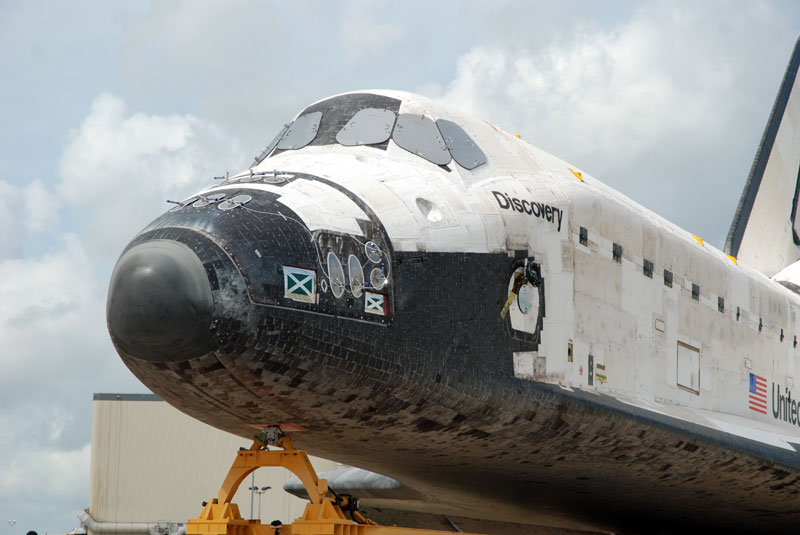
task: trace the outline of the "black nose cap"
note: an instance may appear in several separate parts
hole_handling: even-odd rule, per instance
[[[174,361],[185,360],[205,354],[214,349],[210,331],[213,303],[210,285],[203,264],[191,249],[182,243],[166,240],[156,240],[137,245],[126,251],[118,261],[111,278],[107,304],[107,320],[109,332],[117,348],[136,358],[153,361]]]

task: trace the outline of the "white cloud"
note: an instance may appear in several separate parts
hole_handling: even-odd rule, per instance
[[[7,258],[13,258],[23,254],[25,243],[39,233],[53,230],[59,219],[58,213],[60,202],[47,188],[42,181],[37,179],[30,182],[24,186],[19,186],[0,180],[0,243],[0,260]]]
[[[60,240],[62,248],[37,258],[0,258],[0,376],[0,455],[5,460],[0,465],[0,503],[4,503],[10,518],[39,520],[35,529],[56,531],[75,524],[74,510],[85,506],[89,467],[91,392],[110,389],[143,390],[115,355],[105,330],[104,309],[105,281],[98,279],[93,262],[76,235],[63,235]]]
[[[90,226],[88,230],[89,245],[93,250],[107,252],[115,257],[126,243],[144,226],[168,208],[166,200],[180,200],[210,183],[214,177],[226,173],[226,164],[243,166],[247,158],[239,151],[236,141],[212,124],[192,116],[129,114],[124,100],[109,94],[101,94],[93,101],[89,114],[72,136],[63,153],[60,163],[62,181],[58,188],[60,197],[86,214]]]
[[[8,469],[0,473],[0,496],[16,493],[33,497],[42,492],[61,499],[74,499],[75,489],[87,487],[89,471],[90,444],[88,443],[78,448],[62,450],[55,447],[20,448],[11,457],[6,459]]]
[[[24,376],[32,377],[52,372],[57,373],[74,364],[74,359],[83,359],[83,354],[73,355],[70,363],[54,358],[59,352],[59,346],[52,346],[52,340],[65,336],[74,337],[75,330],[81,331],[80,327],[87,313],[101,304],[101,292],[97,292],[93,280],[93,267],[76,236],[64,236],[65,249],[39,259],[7,259],[0,262],[0,345],[3,349],[4,381],[10,381],[0,396],[9,395]]]
[[[393,17],[385,17],[389,2],[376,2],[372,0],[355,0],[347,3],[338,29],[342,50],[342,54],[349,68],[356,66],[361,62],[379,60],[386,57],[396,50],[407,47],[410,39],[405,25]]]
[[[20,246],[22,238],[23,225],[20,224],[19,209],[20,202],[19,189],[11,184],[0,179],[0,226],[3,230],[0,234],[0,259],[16,256],[20,253]]]
[[[49,391],[31,404],[45,411],[60,394],[77,403],[69,388],[77,387],[76,393],[104,390],[115,384],[135,384],[112,348],[105,327],[105,297],[110,267],[123,247],[141,228],[169,207],[164,200],[184,197],[209,183],[221,162],[242,158],[234,142],[213,125],[191,116],[129,114],[123,100],[105,93],[96,98],[86,118],[65,147],[61,161],[62,181],[56,189],[58,198],[37,180],[22,189],[0,182],[7,195],[0,195],[0,202],[14,198],[22,221],[10,220],[21,232],[49,229],[55,237],[51,251],[32,257],[20,256],[19,244],[7,247],[13,252],[0,260],[0,363],[4,371],[0,383],[0,412],[29,400],[38,383],[50,384]],[[89,225],[83,235],[60,233],[56,227],[59,203],[85,217]],[[110,374],[105,377],[96,373],[102,370]],[[45,419],[34,419],[42,425]]]
[[[106,273],[98,274],[90,257],[77,237],[73,235],[63,235],[63,249],[37,258],[0,259],[0,363],[4,372],[0,377],[0,417],[27,414],[20,420],[16,420],[11,429],[25,429],[37,437],[51,436],[60,427],[53,424],[72,414],[68,410],[87,403],[92,392],[118,385],[136,386],[135,381],[116,356],[105,329],[105,305]],[[67,431],[62,431],[62,441],[70,442],[85,440]],[[85,421],[90,415],[84,414],[77,419]]]
[[[317,3],[235,0],[226,3],[181,0],[155,3],[145,15],[131,23],[124,35],[120,66],[126,85],[135,89],[131,94],[148,109],[169,111],[191,107],[197,114],[218,124],[227,124],[242,140],[248,153],[243,163],[249,163],[301,106],[326,96],[327,91],[320,94],[320,86],[330,85],[330,73],[341,69],[336,41],[341,8],[339,4],[324,2]]]
[[[77,526],[76,511],[86,507],[83,496],[89,487],[90,443],[74,449],[62,449],[53,445],[31,448],[19,448],[5,453],[4,468],[0,473],[0,498],[6,503],[15,505],[14,510],[8,509],[9,517],[20,519],[18,531],[23,533],[32,528],[41,533],[63,531],[65,526]],[[21,522],[24,517],[36,520],[36,524],[32,525]]]
[[[48,190],[41,180],[34,180],[25,187],[22,192],[22,199],[24,203],[25,215],[25,224],[29,231],[36,232],[47,230],[55,227],[59,220],[59,216],[58,212],[61,202],[55,195]]]
[[[466,49],[465,38],[469,43],[483,36],[482,27],[462,17],[466,4],[462,2],[428,2],[417,0],[403,2],[351,0],[340,2],[284,2],[273,0],[233,0],[225,3],[181,0],[155,3],[144,16],[130,20],[122,39],[119,68],[127,90],[125,97],[130,105],[164,113],[186,109],[237,134],[250,159],[260,151],[293,115],[312,102],[337,93],[369,88],[409,89],[433,82],[445,83],[453,71],[452,57]]]
[[[164,200],[184,197],[208,184],[215,174],[225,173],[225,163],[246,161],[234,141],[213,124],[189,115],[152,115],[129,112],[123,100],[108,93],[97,96],[79,128],[72,132],[60,160],[61,181],[52,192],[44,182],[36,179],[21,187],[0,180],[0,333],[0,425],[0,455],[7,461],[0,464],[0,503],[15,503],[15,513],[26,513],[29,518],[57,518],[61,526],[74,524],[74,511],[86,505],[92,391],[146,391],[122,364],[110,342],[105,325],[105,296],[111,265],[125,244],[147,223],[169,208]],[[80,234],[62,232],[60,210],[66,214],[64,223],[76,228],[76,220],[84,220],[87,228]],[[47,233],[46,249],[29,249],[27,241]]]

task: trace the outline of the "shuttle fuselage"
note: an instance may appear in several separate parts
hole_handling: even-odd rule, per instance
[[[244,438],[271,424],[292,432],[295,443],[313,453],[394,477],[414,493],[386,507],[581,529],[636,530],[658,519],[665,532],[705,524],[746,531],[763,528],[756,511],[769,515],[771,529],[780,531],[800,521],[796,496],[800,486],[800,438],[795,377],[800,296],[621,195],[584,172],[499,129],[412,94],[387,91],[340,94],[301,111],[250,168],[186,199],[145,228],[125,249],[112,276],[108,305],[109,331],[124,362],[149,388],[185,413]]]

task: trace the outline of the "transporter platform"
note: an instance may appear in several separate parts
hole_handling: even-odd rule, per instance
[[[189,520],[186,525],[186,535],[447,535],[453,532],[379,525],[365,517],[359,511],[357,498],[350,495],[338,494],[328,488],[327,480],[319,478],[310,462],[306,451],[293,448],[290,437],[275,428],[268,428],[258,435],[249,449],[240,449],[216,497],[206,503],[200,516]],[[289,470],[297,476],[305,487],[309,497],[304,513],[291,524],[272,523],[264,524],[259,520],[248,520],[241,517],[238,506],[231,501],[239,486],[251,472],[262,467],[281,467]],[[282,449],[269,450],[270,444]]]

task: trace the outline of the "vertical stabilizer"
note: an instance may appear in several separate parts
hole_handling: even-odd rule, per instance
[[[798,211],[800,196],[800,83],[797,79],[800,62],[800,39],[798,39],[785,74],[738,206],[725,245],[725,251],[743,263],[760,271],[768,276],[772,276],[786,266],[800,259],[800,215]]]

